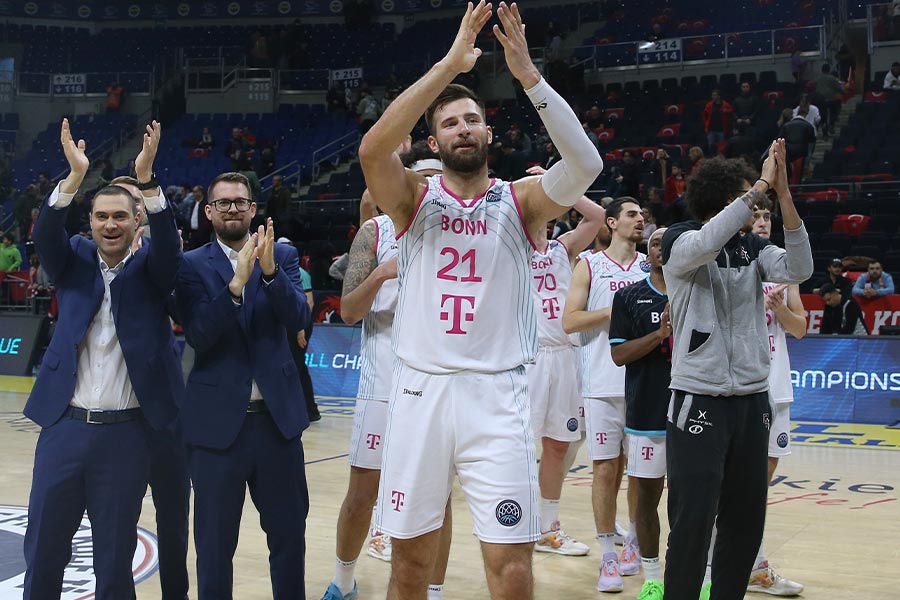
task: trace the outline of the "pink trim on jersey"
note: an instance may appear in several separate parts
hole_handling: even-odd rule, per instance
[[[416,204],[414,211],[405,227],[399,232],[395,234],[395,239],[398,240],[406,233],[411,226],[417,215],[419,211],[423,201],[430,187],[430,184],[426,184],[425,190],[423,191]]]
[[[561,245],[562,245],[567,255],[569,254],[569,250],[567,246],[562,240],[558,238],[559,239],[553,240],[556,241]],[[548,250],[549,248],[549,242],[548,244]]]
[[[523,213],[512,182],[510,182],[509,187],[514,204],[520,219],[520,221],[527,239],[534,250],[540,252],[537,246],[531,236],[527,228]],[[549,248],[549,240],[548,242],[548,250]]]
[[[464,200],[448,189],[444,182],[443,176],[440,176],[440,182],[443,190],[453,198],[458,201],[463,208],[471,208],[493,188],[496,180],[492,178],[488,187],[480,194],[470,200],[467,204]]]
[[[629,263],[628,267],[624,267],[611,258],[604,249],[602,252],[607,259],[618,266],[621,270],[626,271],[630,270],[630,269],[634,264],[638,257],[638,253],[636,251],[633,258],[633,260]]]
[[[373,254],[377,257],[378,252],[379,232],[379,228],[378,223],[374,217],[368,220],[372,221],[375,227],[375,240],[373,248]]]

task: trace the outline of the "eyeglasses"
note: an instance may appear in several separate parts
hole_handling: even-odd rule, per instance
[[[232,199],[223,198],[215,200],[211,203],[218,212],[225,213],[229,211],[232,205],[233,205],[238,212],[246,212],[250,209],[251,201],[245,198],[234,198]]]

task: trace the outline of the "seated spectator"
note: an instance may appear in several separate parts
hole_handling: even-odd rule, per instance
[[[599,106],[594,104],[585,115],[584,122],[586,122],[589,129],[593,130],[601,125],[605,125],[605,118]]]
[[[671,174],[666,180],[664,200],[666,204],[672,205],[683,196],[686,186],[686,181],[681,166],[677,164],[673,164]]]
[[[232,127],[232,135],[225,147],[224,154],[232,160],[232,171],[240,171],[246,161],[249,145],[243,136],[240,127]]]
[[[50,178],[49,173],[45,172],[41,172],[39,175],[38,183],[37,183],[40,194],[42,200],[48,196],[55,186],[54,182]]]
[[[583,217],[578,211],[573,208],[557,220],[554,225],[553,231],[551,235],[551,239],[555,239],[566,233],[575,229]]]
[[[732,106],[721,98],[720,91],[717,89],[712,91],[711,99],[705,106],[702,113],[704,128],[707,138],[707,148],[709,152],[715,154],[719,143],[724,141],[728,132],[730,131],[730,121],[733,110]]]
[[[823,137],[826,138],[834,133],[834,127],[838,120],[841,108],[842,98],[846,91],[845,87],[831,71],[830,67],[827,63],[822,65],[821,74],[816,80],[816,93],[822,96],[823,100],[822,123]]]
[[[688,151],[688,162],[686,171],[687,171],[688,176],[694,168],[701,161],[706,157],[702,149],[698,146],[692,146]]]
[[[213,139],[208,127],[204,127],[201,136],[196,145],[197,148],[208,149],[213,146]]]
[[[20,269],[22,262],[22,257],[20,252],[11,233],[6,232],[2,238],[2,247],[0,247],[0,271],[7,272],[16,271]]]
[[[852,297],[844,299],[838,289],[830,283],[826,283],[818,291],[824,302],[825,306],[820,329],[820,334],[865,335],[869,333],[864,321],[862,311],[859,304]]]
[[[511,146],[518,152],[524,152],[526,155],[531,153],[532,147],[532,142],[528,135],[516,126],[513,126],[507,133],[507,137]]]
[[[648,222],[645,215],[645,223],[652,223],[654,229],[672,224],[675,210],[674,206],[666,203],[660,189],[652,186],[648,191],[648,203],[644,210],[649,210],[652,219]],[[645,241],[648,241],[650,233],[645,232]]]
[[[883,272],[882,264],[877,260],[871,260],[868,264],[868,271],[860,276],[853,287],[853,295],[868,298],[874,298],[894,294],[895,290],[891,274]]]
[[[661,189],[665,188],[666,182],[672,170],[672,161],[665,148],[658,148],[654,159],[650,161],[647,167],[647,173],[651,187],[657,187]]]
[[[826,272],[823,278],[818,281],[812,292],[818,294],[822,286],[827,283],[832,285],[841,292],[842,297],[847,298],[851,296],[854,283],[848,278],[843,275],[843,263],[841,259],[835,257],[826,268]]]
[[[244,126],[241,132],[241,138],[245,141],[248,148],[255,148],[257,143],[257,138],[255,134],[251,132],[249,126]]]
[[[890,70],[885,77],[883,87],[884,90],[895,91],[900,90],[900,62],[893,62]]]
[[[741,82],[740,93],[734,100],[732,104],[734,111],[734,123],[736,131],[740,127],[747,131],[756,124],[756,119],[760,109],[760,100],[756,94],[751,93],[751,89],[750,82]]]
[[[656,223],[652,212],[649,206],[644,206],[642,209],[642,215],[644,220],[644,224],[642,236],[642,240],[645,247],[648,242],[651,235],[656,231],[658,227]]]
[[[29,291],[32,296],[43,296],[49,294],[53,285],[49,277],[44,269],[40,264],[39,257],[35,254],[30,257],[29,262],[29,281],[30,279]]]
[[[555,163],[561,160],[558,150],[552,142],[548,142],[545,146],[545,157],[542,161],[543,168],[548,169]]]
[[[618,169],[618,174],[613,178],[619,185],[619,190],[617,196],[630,196],[636,198],[640,197],[640,165],[632,151],[626,150],[623,154],[622,163]]]
[[[742,124],[735,124],[735,135],[728,140],[724,153],[726,158],[737,158],[745,156],[751,157],[751,162],[755,160],[759,153],[755,137],[748,135],[746,126]]]

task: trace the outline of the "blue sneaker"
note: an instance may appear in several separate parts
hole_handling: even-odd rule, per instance
[[[340,589],[336,586],[334,582],[330,583],[322,600],[352,600],[356,598],[358,594],[358,591],[356,581],[354,581],[353,588],[351,592],[345,595],[342,595]]]

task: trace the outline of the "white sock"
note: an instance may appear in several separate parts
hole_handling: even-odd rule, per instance
[[[717,526],[714,524],[711,534],[710,544],[707,559],[705,573],[703,582],[704,584],[711,582],[711,567],[714,551],[717,535]]]
[[[707,563],[705,570],[704,578],[703,581],[703,585],[707,585],[706,584],[711,582],[712,575],[711,574],[711,565]]]
[[[626,540],[631,542],[632,544],[637,545],[637,538],[636,525],[635,521],[630,521],[629,529],[626,538]]]
[[[662,582],[662,572],[659,557],[649,558],[645,557],[641,557],[641,561],[644,573],[645,581],[651,581]]]
[[[761,541],[756,558],[754,565],[754,570],[760,568],[761,563],[766,561],[764,549],[764,541]]]
[[[616,554],[614,541],[615,537],[615,532],[611,532],[607,533],[597,533],[596,537],[601,546],[601,554],[611,553]]]
[[[442,600],[442,594],[443,584],[429,584],[428,589],[427,596],[427,600]]]
[[[560,499],[549,499],[541,497],[541,533],[546,533],[560,529],[559,522],[559,517]]]
[[[341,593],[345,595],[351,592],[353,588],[356,560],[345,562],[336,557],[334,584],[337,586]]]

